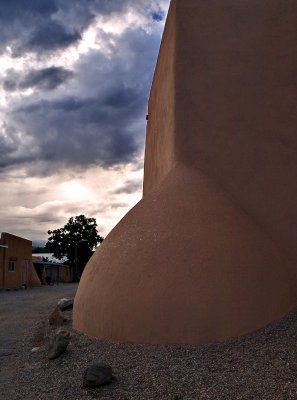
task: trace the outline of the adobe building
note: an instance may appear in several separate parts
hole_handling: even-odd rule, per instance
[[[227,0],[172,0],[162,41],[150,96],[145,156],[143,198],[115,227],[88,263],[77,291],[74,308],[74,328],[91,336],[110,340],[161,344],[180,343],[196,344],[224,339],[256,330],[290,312],[297,302],[297,150],[296,75],[297,55],[296,26],[297,2],[290,0],[253,0],[247,1]]]
[[[41,284],[32,263],[32,241],[7,233],[2,233],[0,241],[0,288],[18,288],[24,285],[27,287],[40,286]]]
[[[32,255],[32,262],[35,270],[39,279],[42,284],[47,285],[52,285],[56,284],[57,285],[61,283],[69,283],[73,281],[71,271],[69,266],[51,261],[43,261],[43,257],[41,256]]]

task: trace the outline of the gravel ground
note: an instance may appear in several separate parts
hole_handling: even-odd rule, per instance
[[[12,354],[0,356],[1,375],[0,398],[6,400],[23,399],[44,400],[73,399],[129,400],[154,399],[174,400],[201,399],[243,399],[247,400],[284,399],[297,399],[297,311],[278,322],[254,333],[220,343],[197,346],[155,346],[112,343],[92,339],[71,330],[71,310],[65,313],[70,320],[64,326],[71,331],[71,341],[66,352],[60,358],[51,361],[47,359],[47,336],[54,330],[48,326],[48,316],[55,306],[57,298],[68,297],[60,294],[44,304],[42,316],[39,310],[22,331],[22,334],[14,345]],[[111,364],[116,378],[112,384],[98,389],[83,389],[82,384],[82,377],[85,367],[95,363]],[[39,347],[39,352],[31,353],[32,347]]]

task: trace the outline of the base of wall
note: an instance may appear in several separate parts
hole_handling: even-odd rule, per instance
[[[179,343],[196,344],[226,339],[258,329],[288,313],[296,304],[296,293],[286,259],[272,240],[251,217],[243,212],[241,207],[219,187],[195,170],[179,165],[174,168],[160,185],[136,205],[122,220],[99,247],[85,269],[75,298],[73,321],[74,328],[88,335],[102,339],[140,343],[167,344]]]

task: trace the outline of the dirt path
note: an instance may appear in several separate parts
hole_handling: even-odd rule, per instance
[[[14,350],[26,329],[32,325],[32,323],[40,317],[44,318],[45,315],[50,314],[57,303],[57,300],[63,297],[73,297],[77,288],[77,284],[63,284],[65,285],[53,286],[43,286],[39,288],[34,288],[25,290],[11,291],[0,291],[0,357],[3,352],[8,352],[13,354]]]
[[[10,291],[0,291],[0,400],[8,399],[1,390],[2,385],[7,384],[8,381],[12,382],[14,376],[16,359],[18,359],[23,347],[31,344],[26,342],[26,338],[30,332],[31,327],[35,326],[40,321],[44,321],[47,315],[49,315],[57,304],[58,299],[65,297],[69,298],[74,296],[77,288],[77,284],[61,284],[58,286],[43,286],[39,288],[31,288],[26,290]]]
[[[56,287],[47,287],[16,292],[0,292],[0,400],[164,400],[297,400],[297,309],[286,317],[256,332],[219,343],[213,343],[197,346],[153,346],[111,342],[89,338],[71,328],[72,310],[64,312],[69,320],[62,326],[71,333],[71,340],[66,352],[60,357],[54,360],[48,360],[48,336],[58,328],[48,325],[48,316],[56,305],[59,298],[73,296],[77,286],[72,284]],[[115,376],[112,384],[95,389],[83,388],[82,381],[83,373],[88,366],[100,363],[111,365]],[[37,352],[30,352],[34,346],[39,348]]]

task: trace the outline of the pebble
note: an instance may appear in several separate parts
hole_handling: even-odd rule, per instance
[[[32,347],[31,353],[35,353],[39,351],[40,347],[34,347],[33,349]]]
[[[6,349],[0,349],[0,357],[4,357],[9,356],[13,354],[12,350]]]

